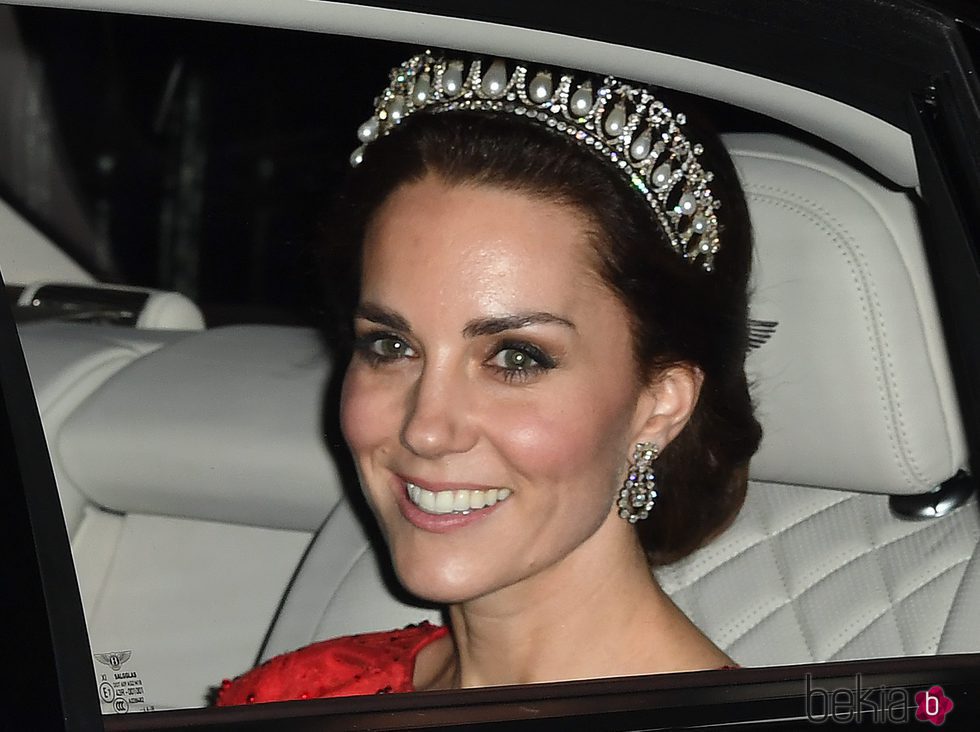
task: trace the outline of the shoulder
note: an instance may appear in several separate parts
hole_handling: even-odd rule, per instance
[[[423,647],[448,633],[447,628],[426,623],[397,630],[347,636],[319,642],[273,658],[236,679],[223,681],[217,692],[216,705],[222,706],[312,698],[411,691],[416,656]]]

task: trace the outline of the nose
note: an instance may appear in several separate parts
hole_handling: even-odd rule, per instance
[[[440,367],[424,367],[409,394],[406,413],[400,436],[402,445],[417,456],[432,459],[449,454],[466,452],[475,444],[476,437],[468,402],[465,374],[456,373],[448,364]]]

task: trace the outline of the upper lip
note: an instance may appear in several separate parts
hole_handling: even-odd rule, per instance
[[[436,492],[454,490],[487,490],[499,488],[500,486],[461,482],[436,481],[430,481],[403,474],[396,474],[403,482],[410,483],[432,492]]]

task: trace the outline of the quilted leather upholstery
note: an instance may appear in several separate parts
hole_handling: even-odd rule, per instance
[[[980,536],[980,513],[975,499],[943,518],[923,521],[900,520],[890,513],[886,496],[772,484],[752,483],[744,510],[723,535],[691,556],[657,572],[662,585],[680,607],[730,655],[745,665],[783,664],[938,653],[951,616],[951,610],[971,559],[976,566]],[[943,652],[980,651],[980,626],[973,605],[973,632],[946,642]]]

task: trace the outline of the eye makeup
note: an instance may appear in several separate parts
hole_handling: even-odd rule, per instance
[[[354,342],[354,352],[373,366],[415,356],[415,351],[404,338],[396,334],[384,331],[370,331],[361,335],[356,336]]]
[[[491,351],[487,364],[509,383],[517,380],[524,382],[533,377],[558,366],[558,361],[538,346],[525,340],[511,339],[505,339],[496,343]]]

